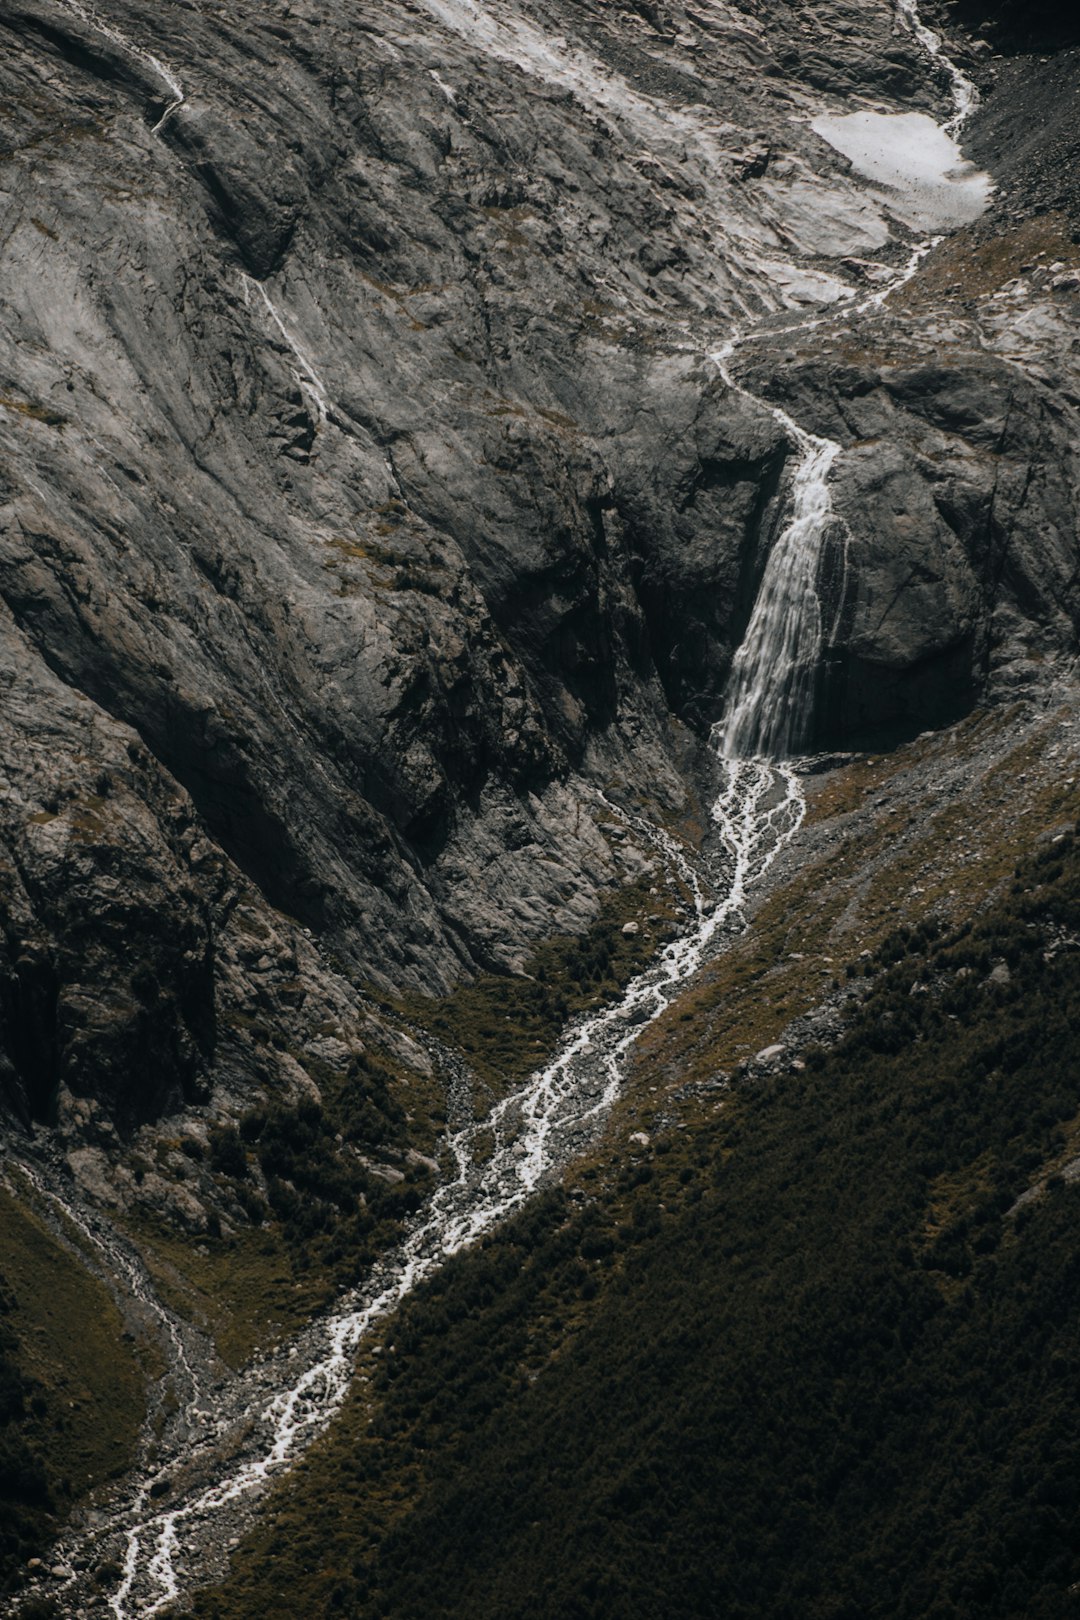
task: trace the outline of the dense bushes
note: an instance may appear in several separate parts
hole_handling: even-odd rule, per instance
[[[405,1113],[391,1095],[389,1072],[367,1056],[354,1060],[346,1072],[327,1077],[322,1102],[310,1097],[293,1105],[274,1105],[251,1110],[236,1127],[215,1132],[210,1145],[213,1166],[237,1184],[237,1193],[253,1218],[270,1217],[278,1221],[293,1260],[303,1270],[320,1265],[341,1283],[352,1282],[399,1233],[400,1223],[420,1207],[430,1172],[425,1166],[410,1165],[404,1171],[371,1169],[365,1155],[401,1139]],[[254,1191],[250,1172],[258,1165],[266,1202]]]
[[[974,927],[948,939],[899,931],[877,961],[871,992],[846,1039],[806,1068],[745,1089],[708,1129],[655,1144],[667,1147],[584,1206],[553,1192],[480,1250],[457,1258],[401,1311],[369,1412],[357,1398],[333,1442],[304,1468],[299,1488],[203,1614],[254,1615],[270,1601],[267,1580],[292,1593],[290,1614],[469,1620],[666,1620],[673,1614],[741,1620],[1058,1620],[1075,1613],[1080,1537],[1075,1441],[1080,1419],[1080,1185],[1046,1173],[1079,1150],[1080,859],[1071,837],[1027,865],[1010,896]]]
[[[433,1134],[445,1118],[445,1103],[436,1078],[427,1087],[412,1073],[404,1084],[387,1053],[370,1046],[336,1067],[304,1054],[304,1064],[315,1086],[290,1102],[269,1100],[211,1131],[206,1151],[196,1146],[218,1182],[221,1216],[211,1211],[202,1242],[194,1247],[163,1222],[144,1221],[140,1235],[150,1254],[191,1281],[224,1359],[240,1367],[257,1347],[298,1326],[368,1271],[380,1254],[400,1241],[405,1221],[420,1207],[430,1190],[434,1162],[412,1145],[431,1150]],[[411,1112],[406,1114],[400,1097],[408,1096]]]

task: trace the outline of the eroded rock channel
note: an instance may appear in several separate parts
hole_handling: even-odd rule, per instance
[[[218,1573],[261,1497],[341,1407],[358,1343],[442,1260],[489,1231],[596,1139],[640,1035],[740,931],[780,865],[798,862],[804,771],[961,720],[978,703],[1062,701],[1076,648],[1077,247],[1065,212],[1003,223],[991,173],[962,158],[982,83],[994,111],[985,53],[937,31],[912,3],[641,8],[463,3],[188,6],[0,0],[5,283],[0,352],[0,666],[5,694],[0,1049],[12,1191],[66,1218],[166,1359],[136,1472],[81,1519],[40,1584],[78,1615],[106,1602],[118,1620],[161,1612]],[[337,1208],[388,1209],[362,1280],[324,1288],[315,1320],[231,1369],[140,1256],[162,1221],[199,1245],[293,1220],[306,1192],[287,1149],[265,1147],[284,1108],[355,1176]],[[617,924],[622,975],[580,1003],[537,1069],[498,1081],[452,1054],[435,997],[487,976],[535,980],[536,951],[594,927],[601,907],[635,886],[656,910]],[[337,1095],[379,1100],[352,1135],[319,1109]]]

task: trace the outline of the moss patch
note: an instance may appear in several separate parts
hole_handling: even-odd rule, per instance
[[[924,261],[917,276],[890,301],[890,307],[918,313],[925,308],[937,312],[947,297],[972,299],[989,296],[1015,277],[1058,262],[1072,269],[1080,262],[1080,249],[1073,240],[1073,224],[1062,213],[1048,213],[1022,221],[1001,234],[987,236],[985,224],[977,224],[950,234]]]
[[[30,401],[20,400],[7,396],[0,395],[0,407],[14,413],[51,427],[63,427],[70,420],[64,414],[53,409]]]

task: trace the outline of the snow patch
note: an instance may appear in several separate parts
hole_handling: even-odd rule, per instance
[[[935,230],[964,225],[979,217],[987,208],[992,184],[990,177],[964,158],[953,136],[923,113],[888,114],[864,111],[840,116],[823,114],[811,120],[812,129],[851,162],[857,173],[890,191],[885,201],[891,213],[912,229]]]

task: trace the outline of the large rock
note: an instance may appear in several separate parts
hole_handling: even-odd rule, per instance
[[[1014,359],[985,352],[990,326],[968,325],[969,348],[954,347],[945,364],[911,342],[911,315],[882,311],[859,322],[860,362],[829,358],[830,349],[851,352],[850,322],[819,333],[823,357],[765,368],[751,355],[750,384],[842,447],[831,477],[836,520],[822,553],[818,584],[823,608],[824,642],[814,741],[822,747],[878,745],[958,718],[981,696],[1039,678],[1040,667],[1076,648],[1080,629],[1080,556],[1075,519],[1075,414],[1051,386],[1041,363],[1025,374]],[[1061,327],[1049,323],[1034,342],[1031,361],[1061,360]]]
[[[882,193],[871,194],[809,126],[812,113],[857,93],[902,108],[942,108],[946,81],[886,1],[703,8],[501,3],[483,9],[242,0],[222,11],[111,0],[99,15],[59,0],[0,0],[0,177],[6,216],[0,328],[0,656],[26,689],[11,711],[4,1012],[8,1091],[39,1112],[55,1087],[116,1095],[132,1118],[198,1090],[220,1071],[211,1009],[224,981],[225,892],[235,880],[324,941],[355,981],[441,989],[480,966],[518,967],[541,936],[585,928],[604,889],[636,869],[598,831],[599,785],[629,784],[666,815],[685,804],[683,721],[702,733],[714,720],[790,482],[793,445],[772,408],[724,385],[711,356],[736,327],[825,305],[909,249]],[[1003,428],[997,364],[956,354],[935,376],[884,354],[837,368],[823,327],[824,364],[775,367],[790,342],[781,332],[754,388],[845,443],[836,507],[847,520],[846,574],[829,548],[822,586],[837,593],[824,727],[837,742],[941,719],[1029,655],[1073,646],[1072,557],[1062,528],[1073,472],[1027,478],[1059,454],[1068,429],[1044,418],[1055,384],[1021,385]],[[213,854],[195,873],[182,840]]]

